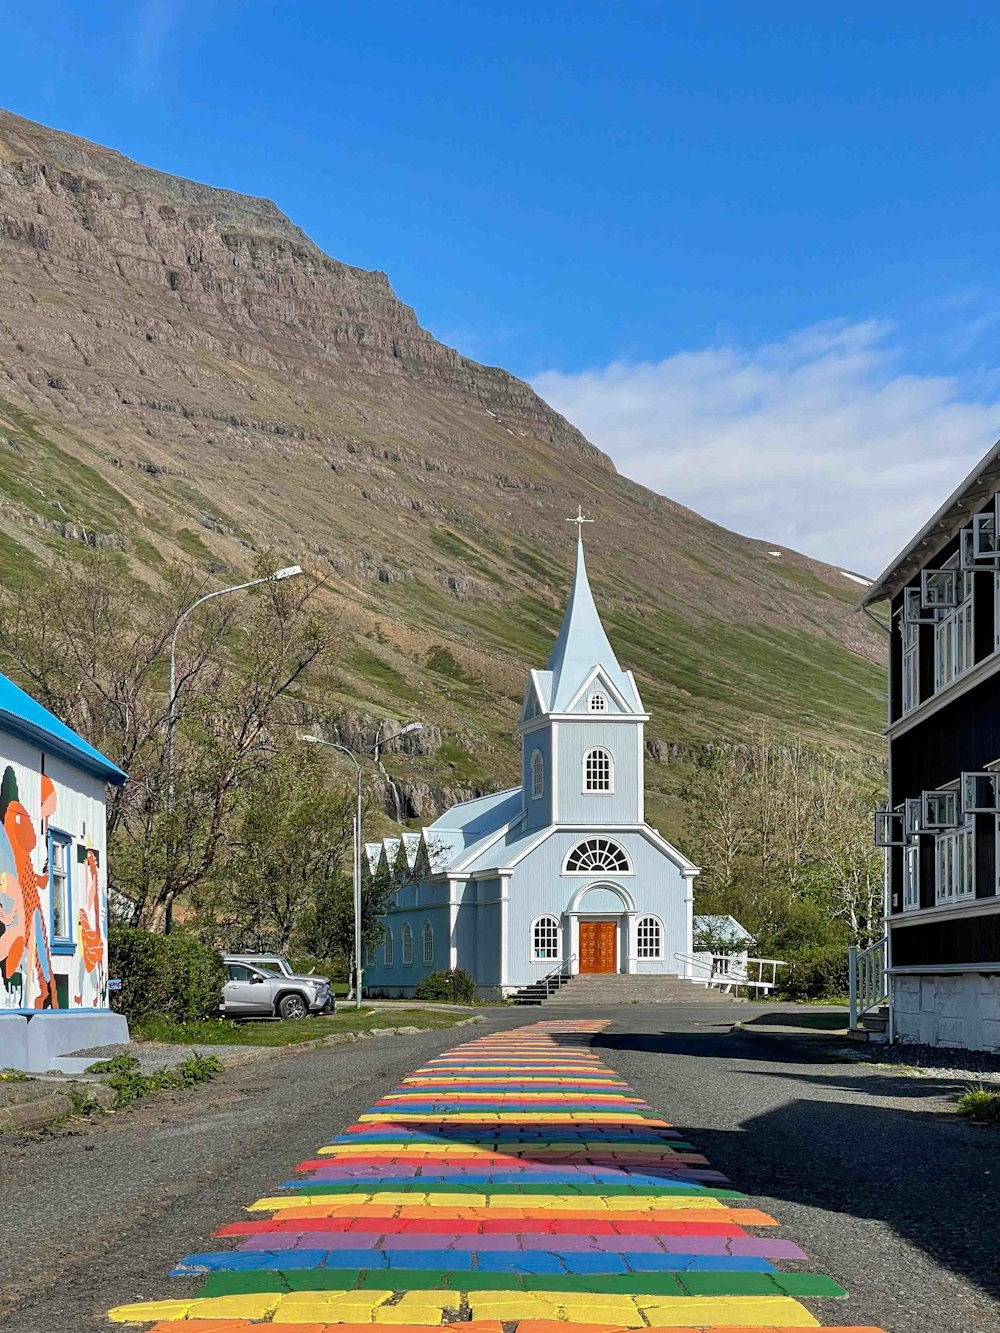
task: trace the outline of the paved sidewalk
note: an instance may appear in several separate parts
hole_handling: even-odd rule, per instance
[[[572,1018],[490,1034],[431,1059],[299,1169],[303,1174],[249,1207],[250,1217],[219,1230],[231,1247],[184,1257],[174,1270],[177,1298],[116,1307],[111,1319],[179,1333],[195,1319],[207,1333],[250,1333],[260,1319],[277,1333],[357,1333],[375,1323],[417,1329],[461,1321],[470,1333],[501,1333],[502,1324],[524,1333],[654,1327],[721,1332],[819,1327],[804,1301],[843,1297],[837,1283],[804,1267],[805,1255],[793,1242],[774,1235],[775,1219],[749,1205],[707,1161],[601,1061],[589,1043],[605,1022]]]

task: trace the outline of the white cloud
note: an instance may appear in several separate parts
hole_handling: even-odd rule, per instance
[[[1000,434],[1000,403],[965,400],[955,378],[901,373],[890,325],[870,321],[813,326],[780,341],[750,349],[726,346],[679,353],[657,363],[616,363],[574,375],[550,370],[534,378],[534,388],[612,457],[622,473],[741,533],[781,543],[837,565],[873,575],[879,572],[932,514]]]

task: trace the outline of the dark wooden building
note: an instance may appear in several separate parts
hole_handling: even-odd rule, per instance
[[[893,1029],[901,1040],[1000,1051],[1000,861],[997,850],[1000,827],[1000,449],[999,443],[867,591],[861,606],[883,621],[890,634],[888,736],[889,796],[887,809],[876,816],[876,840],[887,849],[887,954]]]

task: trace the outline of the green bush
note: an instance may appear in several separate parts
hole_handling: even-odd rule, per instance
[[[109,975],[121,979],[121,990],[111,995],[112,1007],[130,1018],[164,1015],[181,1022],[199,1019],[218,1013],[225,970],[220,955],[191,937],[180,934],[166,936],[154,934],[138,928],[118,925],[109,931]]]
[[[414,997],[423,1000],[454,1001],[458,1003],[469,1004],[474,1003],[476,996],[476,984],[474,978],[464,969],[458,968],[453,970],[443,970],[433,973],[421,981],[415,988]]]
[[[811,1000],[840,997],[848,994],[849,984],[848,953],[846,947],[838,945],[827,945],[817,948],[803,950],[790,956],[787,967],[779,971],[779,983],[783,998],[794,1000]]]

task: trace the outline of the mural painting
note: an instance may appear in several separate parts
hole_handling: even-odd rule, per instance
[[[58,1008],[58,1003],[46,922],[47,894],[43,905],[43,896],[48,886],[47,864],[41,874],[36,871],[32,858],[39,841],[30,814],[21,801],[15,771],[8,765],[0,782],[0,919],[4,931],[0,939],[0,971],[6,992],[1,1006],[5,1008]],[[42,774],[41,797],[43,843],[48,820],[55,809],[55,790],[51,781]]]
[[[76,968],[76,988],[71,1001],[75,1007],[98,1008],[107,1006],[106,923],[102,918],[102,895],[100,889],[99,853],[95,849],[78,846],[76,858],[84,880],[83,902],[77,915],[76,943],[77,947]]]

